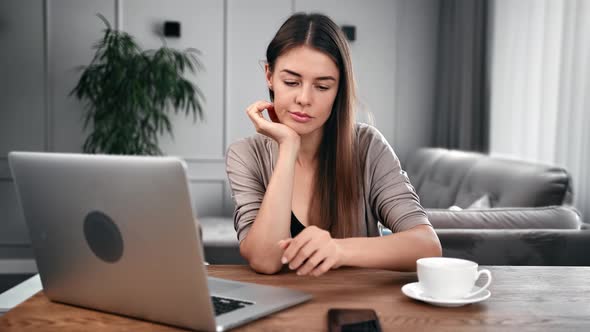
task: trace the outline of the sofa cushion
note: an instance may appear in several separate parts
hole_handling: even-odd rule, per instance
[[[484,195],[489,195],[493,207],[533,207],[555,205],[561,205],[570,184],[567,172],[562,168],[531,162],[486,156],[482,156],[468,171],[464,173],[464,178],[457,192],[455,204],[461,207],[468,206],[475,200]]]
[[[418,180],[418,186],[412,182],[416,189],[422,205],[426,208],[447,208],[455,203],[457,193],[468,169],[480,159],[482,155],[478,153],[459,151],[452,151],[444,149],[434,148],[420,149],[417,155],[417,160],[411,159],[406,170],[407,171],[411,181]],[[417,165],[422,160],[427,166],[418,167],[417,173],[412,169],[412,165]],[[428,159],[423,155],[430,155],[432,159]]]
[[[482,196],[474,202],[470,204],[467,208],[468,209],[473,209],[471,210],[478,209],[488,209],[492,208],[491,200],[488,194]]]
[[[436,148],[422,148],[411,154],[405,169],[420,199],[421,204],[426,208],[447,208],[453,205],[466,208],[482,196],[488,195],[492,207],[530,207],[566,204],[572,200],[571,189],[571,183],[568,173],[562,168],[538,163],[486,155],[482,153]]]
[[[464,209],[489,209],[492,208],[491,201],[490,197],[488,195],[484,195],[478,199],[470,205]],[[463,210],[463,208],[457,205],[454,205],[450,207],[449,206],[448,210],[453,211],[459,211]]]
[[[435,148],[423,148],[416,151],[411,155],[407,163],[403,165],[412,184],[417,191],[426,177],[432,170],[433,166],[438,160],[440,158],[447,153],[447,149]]]

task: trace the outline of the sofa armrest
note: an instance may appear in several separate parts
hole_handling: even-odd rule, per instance
[[[579,212],[573,207],[560,205],[562,206],[555,206],[524,208],[523,207],[511,208],[471,209],[456,211],[444,209],[427,209],[426,211],[429,219],[435,229],[580,229],[582,224]]]
[[[462,258],[472,260],[484,265],[549,265],[572,266],[590,266],[590,230],[563,230],[533,229],[527,230],[515,229],[511,230],[469,229],[437,229],[436,231],[442,244],[444,256]]]

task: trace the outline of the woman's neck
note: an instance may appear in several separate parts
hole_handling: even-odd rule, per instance
[[[296,161],[297,165],[306,168],[314,168],[317,164],[319,149],[321,143],[323,131],[321,130],[317,130],[313,132],[301,137],[301,141],[298,156]]]

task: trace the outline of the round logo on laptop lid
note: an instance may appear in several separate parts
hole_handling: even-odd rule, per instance
[[[84,218],[84,233],[86,241],[93,253],[102,260],[109,263],[115,263],[122,257],[124,246],[122,236],[117,226],[109,216],[99,211],[92,211]]]

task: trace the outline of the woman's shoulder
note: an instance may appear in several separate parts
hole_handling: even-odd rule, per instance
[[[373,145],[377,144],[378,145],[389,145],[389,144],[381,132],[375,127],[369,124],[363,123],[357,123],[355,127],[356,134],[358,143],[360,148],[368,148]]]
[[[226,152],[226,166],[230,169],[237,167],[245,167],[249,169],[267,168],[272,165],[273,145],[274,140],[266,136],[257,133],[257,134],[237,140],[230,144]]]
[[[230,144],[227,150],[227,155],[231,153],[246,154],[264,150],[269,149],[272,143],[272,139],[264,135],[256,133],[256,134],[251,136],[239,139]]]
[[[361,159],[367,164],[376,164],[385,159],[382,158],[390,158],[394,160],[398,158],[397,157],[393,149],[385,137],[378,129],[371,125],[363,123],[358,123],[356,127],[357,135],[358,152]]]

